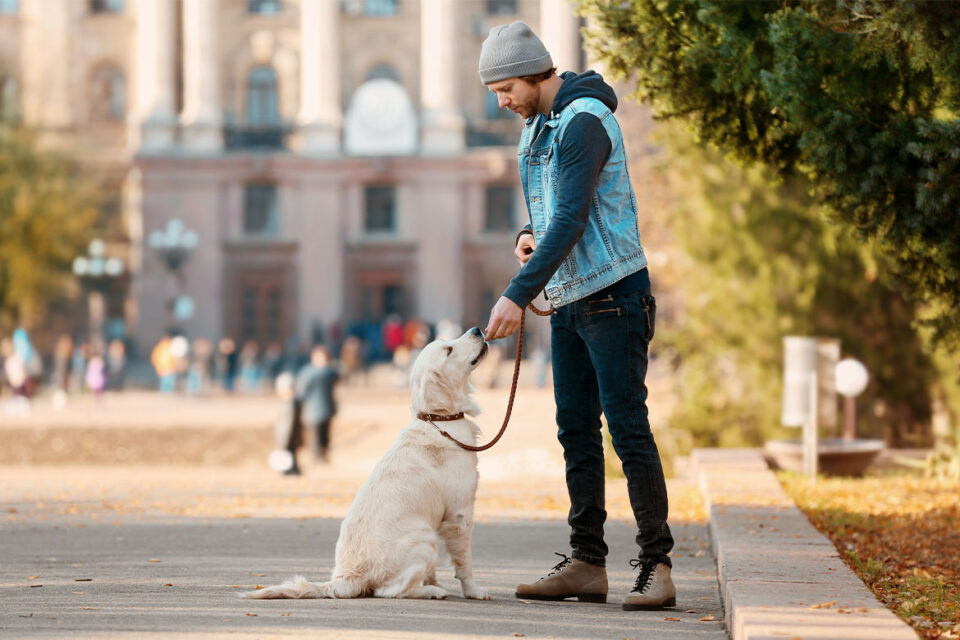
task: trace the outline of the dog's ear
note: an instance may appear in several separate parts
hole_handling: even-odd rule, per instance
[[[413,406],[416,411],[432,412],[441,411],[448,411],[453,412],[457,411],[458,399],[459,395],[438,371],[431,369],[425,369],[411,380]]]

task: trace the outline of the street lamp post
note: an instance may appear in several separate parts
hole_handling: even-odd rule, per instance
[[[97,352],[102,352],[104,347],[103,326],[105,315],[104,291],[108,288],[109,283],[124,273],[124,263],[119,257],[106,257],[106,244],[101,238],[95,238],[89,243],[87,255],[77,256],[73,261],[72,270],[75,275],[84,285],[88,292],[88,307],[91,347]]]
[[[181,295],[183,288],[183,266],[199,243],[198,233],[186,227],[182,220],[178,218],[170,219],[165,228],[153,230],[148,237],[148,245],[151,249],[155,250],[168,271],[173,277],[175,284],[175,290],[169,297],[167,303],[167,310],[173,320],[177,315],[186,320],[192,313],[192,301]],[[178,309],[185,310],[178,314]]]

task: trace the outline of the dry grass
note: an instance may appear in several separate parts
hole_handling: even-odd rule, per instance
[[[960,518],[960,485],[957,481],[921,477],[914,475],[896,475],[855,479],[843,478],[820,478],[814,483],[801,476],[780,474],[784,487],[816,527],[833,541],[844,560],[872,590],[880,601],[911,625],[925,639],[954,639],[960,637]]]

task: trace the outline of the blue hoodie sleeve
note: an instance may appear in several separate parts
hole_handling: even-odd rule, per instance
[[[594,114],[578,113],[568,123],[559,147],[558,168],[559,191],[555,210],[549,226],[530,259],[512,280],[503,295],[524,309],[543,289],[583,234],[589,218],[590,208],[599,175],[608,158],[612,148],[609,137],[600,120]]]

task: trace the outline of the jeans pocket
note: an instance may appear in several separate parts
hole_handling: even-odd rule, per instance
[[[586,300],[586,310],[585,312],[587,316],[597,316],[603,314],[614,314],[618,317],[622,317],[622,307],[616,303],[616,301],[612,295],[608,294],[606,296],[593,299]]]
[[[648,342],[652,341],[655,333],[656,323],[656,299],[652,296],[644,296],[641,300],[642,309],[646,320],[647,330],[647,334],[646,338]]]

